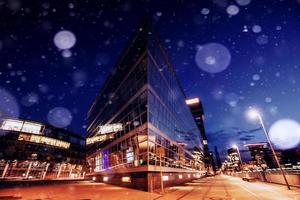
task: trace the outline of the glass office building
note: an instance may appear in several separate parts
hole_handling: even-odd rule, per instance
[[[161,181],[165,185],[177,184],[201,176],[205,169],[203,161],[202,140],[199,130],[191,113],[185,101],[185,95],[176,76],[174,69],[156,34],[149,23],[144,23],[139,29],[100,91],[89,111],[88,116],[87,158],[88,168],[88,175],[95,180],[103,181],[150,191],[161,186]]]
[[[208,171],[213,170],[213,165],[212,163],[213,161],[211,152],[209,152],[208,142],[205,129],[204,123],[205,119],[203,107],[201,100],[197,97],[193,98],[186,99],[186,103],[189,107],[196,123],[198,128],[200,131],[201,137],[203,140],[203,148],[204,158],[204,162]]]
[[[85,155],[85,139],[81,136],[68,131],[37,122],[25,120],[13,119],[0,119],[0,182],[2,180],[43,179],[75,179],[84,177]]]

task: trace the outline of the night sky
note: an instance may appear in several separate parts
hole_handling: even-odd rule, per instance
[[[135,31],[142,17],[147,13],[152,17],[156,28],[175,68],[187,96],[192,97],[199,96],[203,101],[206,117],[206,128],[211,150],[217,145],[223,158],[226,149],[237,143],[242,150],[243,144],[266,140],[257,121],[251,121],[246,118],[245,113],[250,105],[261,111],[268,130],[276,120],[288,119],[274,128],[275,132],[284,130],[284,135],[293,136],[293,144],[285,137],[277,147],[288,146],[297,146],[300,133],[299,123],[300,117],[300,0],[286,0],[243,0],[229,1],[223,0],[201,1],[168,0],[164,1],[137,0],[117,1],[86,0],[78,1],[42,1],[0,0],[0,112],[2,117],[10,116],[39,121],[67,129],[85,135],[87,112],[107,76],[110,72]],[[286,131],[292,127],[291,133]]]

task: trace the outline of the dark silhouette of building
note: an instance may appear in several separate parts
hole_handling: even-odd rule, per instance
[[[137,32],[103,86],[88,113],[87,161],[90,169],[88,176],[93,177],[97,180],[144,190],[150,190],[164,186],[182,183],[188,181],[205,173],[202,151],[203,147],[201,135],[190,111],[185,102],[185,96],[173,67],[168,58],[166,53],[150,23],[147,21],[138,28]]]
[[[268,143],[264,142],[260,142],[262,143],[247,144],[243,146],[248,147],[253,162],[258,166],[262,166],[262,164],[268,165],[266,166],[269,168],[278,168],[275,159],[269,146]],[[279,159],[279,162],[282,163],[281,161],[282,156],[280,155],[282,154],[281,151],[277,151],[276,149],[276,154]]]
[[[300,148],[291,148],[293,149],[289,149],[282,151],[282,162],[287,165],[290,166],[296,166],[300,164]]]
[[[237,148],[231,148],[227,150],[228,158],[229,162],[229,166],[232,170],[236,171],[240,171],[240,165],[241,163],[238,150]]]
[[[222,164],[221,161],[217,146],[214,147],[214,148],[216,160],[216,165],[218,169],[220,169]]]

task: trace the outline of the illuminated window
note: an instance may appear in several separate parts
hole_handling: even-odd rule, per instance
[[[98,152],[95,158],[95,163],[96,167],[95,165],[95,171],[101,171],[102,169],[102,155],[100,151],[99,154]]]
[[[195,98],[191,99],[187,99],[186,101],[186,104],[189,105],[195,104],[200,102],[199,98]]]
[[[131,178],[129,177],[122,177],[122,182],[131,182]]]
[[[1,127],[1,129],[5,130],[20,131],[23,125],[23,121],[17,120],[8,119],[4,121]]]
[[[41,134],[42,125],[41,124],[28,122],[25,121],[21,131],[24,132],[36,134]]]
[[[108,181],[108,177],[103,177],[103,182],[107,182]]]
[[[132,147],[128,147],[130,148],[126,150],[126,155],[127,163],[132,163],[134,160],[134,155],[133,148]]]
[[[168,181],[169,180],[169,176],[163,176],[162,179],[163,177],[163,181]]]
[[[179,179],[182,179],[184,177],[182,175],[178,175]]]

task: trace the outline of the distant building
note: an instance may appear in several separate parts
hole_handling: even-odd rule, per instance
[[[268,168],[278,168],[275,159],[269,146],[268,143],[264,142],[260,142],[262,143],[256,143],[243,145],[249,149],[252,160],[255,165],[260,166],[263,164],[266,164]],[[276,154],[279,159],[279,162],[282,163],[281,160],[282,156],[281,155],[281,151],[276,151]]]
[[[208,168],[213,166],[212,163],[213,160],[211,155],[209,151],[208,142],[205,130],[204,121],[205,117],[204,116],[204,112],[202,103],[200,99],[196,97],[197,98],[192,98],[186,99],[186,103],[189,107],[196,123],[198,128],[200,132],[203,143],[204,159],[204,161]]]
[[[32,121],[12,119],[2,119],[0,126],[0,179],[46,179],[69,178],[78,178],[83,177],[83,169],[85,162],[85,139],[81,136],[62,129],[56,128],[52,126]]]
[[[282,161],[285,165],[290,166],[298,166],[296,165],[300,166],[300,148],[294,148],[290,149],[282,151]]]
[[[216,166],[219,170],[220,169],[222,164],[221,161],[217,146],[214,147],[214,148],[216,160]]]
[[[241,165],[241,161],[239,155],[238,149],[236,148],[231,148],[227,150],[228,156],[228,165],[230,169],[235,171],[239,171],[241,170],[240,165]]]
[[[201,135],[190,111],[185,102],[185,96],[178,79],[164,49],[150,23],[145,22],[139,29],[103,86],[88,113],[87,161],[90,169],[88,175],[96,180],[149,191],[161,187],[161,183],[166,186],[182,183],[197,177],[205,173],[203,158],[203,145]]]

